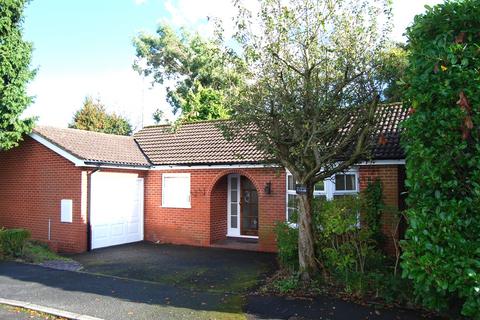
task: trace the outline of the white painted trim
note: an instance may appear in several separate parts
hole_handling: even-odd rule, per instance
[[[138,166],[140,167],[132,166],[126,166],[116,165],[92,164],[84,164],[86,165],[82,165],[82,167],[94,168],[105,169],[118,169],[146,171],[150,170],[150,168],[148,167]]]
[[[144,178],[138,177],[137,180],[139,192],[139,202],[141,217],[140,216],[141,223],[140,230],[142,242],[145,238],[144,236],[145,220],[144,203],[145,199]]]
[[[259,236],[253,236],[245,235],[241,235],[231,236],[227,235],[227,237],[234,238],[240,238],[255,239],[259,239]]]
[[[151,166],[150,170],[188,170],[194,170],[215,169],[238,169],[271,168],[281,168],[281,166],[269,164],[235,164],[231,165],[163,165]]]
[[[238,164],[226,165],[222,164],[202,165],[156,165],[151,167],[150,170],[194,170],[217,169],[244,169],[267,168],[282,168],[282,166],[274,164]],[[366,161],[353,165],[355,166],[362,165],[405,165],[405,159],[396,160],[392,159],[393,160],[378,160]]]
[[[49,149],[53,151],[63,157],[75,164],[77,166],[85,166],[85,162],[81,159],[68,152],[54,144],[49,141],[40,135],[34,132],[33,132],[29,134],[31,138],[32,138]]]
[[[227,177],[228,184],[227,189],[227,237],[241,237],[241,231],[240,233],[241,228],[240,223],[241,223],[240,216],[241,206],[240,208],[241,195],[240,188],[241,190],[240,178],[241,178],[240,174],[229,174]],[[235,187],[237,195],[236,208],[237,206],[237,227],[232,229],[231,225],[231,218],[232,214],[231,209],[232,201],[231,197],[232,191],[232,178],[236,178],[237,182]]]
[[[324,191],[314,191],[314,197],[319,196],[325,196],[327,200],[331,200],[337,195],[357,195],[360,191],[360,175],[359,171],[358,166],[352,166],[351,168],[335,174],[328,178],[324,179]],[[339,191],[335,190],[335,175],[338,174],[355,174],[355,190]],[[286,200],[286,220],[288,223],[288,208],[289,210],[288,201],[288,196],[292,195],[296,196],[297,195],[296,191],[292,190],[288,190],[288,177],[292,175],[289,170],[285,168],[286,174],[286,188],[285,192]]]
[[[366,161],[358,163],[357,165],[405,165],[405,159],[392,160],[388,160],[388,159],[386,160],[378,160]]]

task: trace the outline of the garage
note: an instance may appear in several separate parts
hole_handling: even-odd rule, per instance
[[[138,174],[130,173],[96,172],[91,175],[90,202],[91,247],[93,249],[140,241],[144,239],[143,232],[143,178],[139,178]]]

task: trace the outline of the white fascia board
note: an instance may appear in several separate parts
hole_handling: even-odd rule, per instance
[[[132,165],[128,166],[116,165],[112,164],[107,165],[103,164],[98,164],[88,163],[90,164],[85,164],[81,166],[84,167],[92,168],[109,169],[115,169],[134,170],[144,171],[149,170],[151,169],[148,167],[139,166],[139,167]]]
[[[232,165],[177,165],[159,165],[151,167],[151,170],[186,170],[184,169],[193,170],[216,169],[240,169],[271,168],[279,168],[282,166],[267,164],[236,164]]]
[[[405,159],[394,159],[390,160],[386,159],[387,160],[378,160],[366,161],[358,163],[357,165],[405,165]]]
[[[42,136],[34,132],[33,132],[28,135],[32,138],[49,149],[53,151],[63,157],[75,164],[75,166],[85,166],[85,162],[81,159],[63,149],[52,143],[46,139]]]
[[[348,169],[344,170],[344,172],[354,172],[358,171],[358,166],[380,165],[405,165],[405,159],[399,159],[395,160],[395,159],[390,160],[386,159],[387,160],[380,160],[364,161],[353,165]],[[285,169],[287,173],[287,174],[291,174],[289,170],[286,167]]]

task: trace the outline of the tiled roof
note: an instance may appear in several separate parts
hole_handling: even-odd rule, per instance
[[[32,131],[62,149],[82,160],[87,162],[102,163],[116,165],[149,166],[150,164],[134,140],[132,136],[122,136],[75,129],[58,128],[43,126],[38,126]]]
[[[373,148],[372,157],[374,160],[397,159],[404,159],[405,157],[403,149],[400,144],[400,136],[403,130],[400,124],[408,117],[408,111],[401,103],[396,103],[394,104],[388,104],[380,106],[377,110],[376,116],[377,128],[376,134],[374,138],[376,143],[375,147]]]
[[[219,125],[222,121],[203,121],[187,124],[183,124],[173,133],[172,127],[168,125],[153,126],[144,128],[134,135],[134,137],[143,151],[154,165],[176,165],[209,164],[226,164],[243,163],[248,164],[265,162],[266,156],[252,144],[246,142],[239,138],[229,141],[225,139]]]
[[[154,165],[180,165],[258,163],[265,162],[266,157],[264,153],[256,149],[254,145],[239,139],[229,141],[225,139],[219,126],[220,121],[206,121],[181,125],[174,133],[169,125],[146,127],[133,136],[145,154]],[[407,111],[399,104],[390,104],[379,107],[376,116],[378,120],[378,129],[374,138],[377,143],[373,151],[373,159],[377,160],[384,159],[404,159],[404,154],[399,142],[401,129],[399,123],[407,117]]]

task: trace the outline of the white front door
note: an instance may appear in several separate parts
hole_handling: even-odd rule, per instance
[[[90,217],[91,231],[91,247],[92,249],[139,241],[143,240],[143,178],[138,178],[138,174],[125,173],[95,172],[91,177]]]
[[[227,219],[227,236],[240,236],[240,174],[229,174],[228,177],[228,195],[227,208],[228,212]]]

